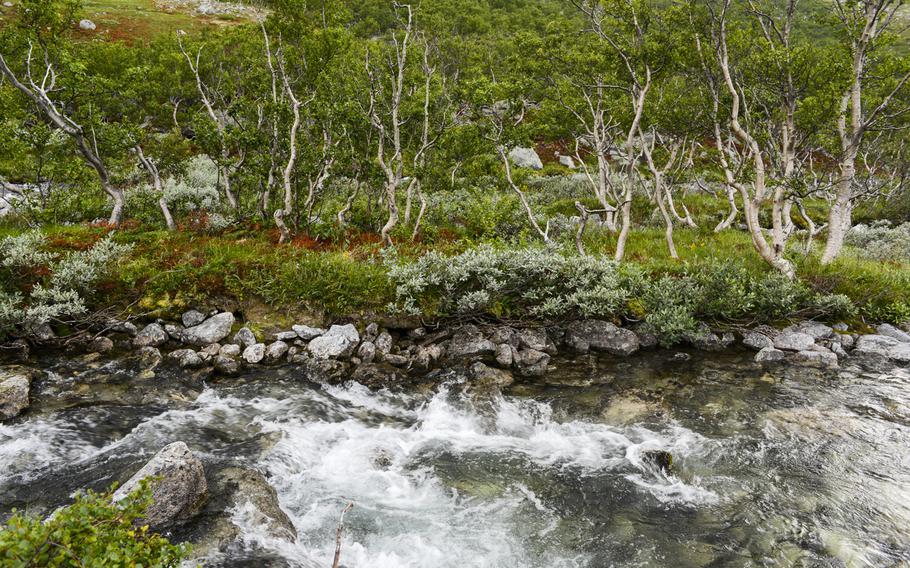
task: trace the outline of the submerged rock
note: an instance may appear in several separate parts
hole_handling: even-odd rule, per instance
[[[656,468],[666,474],[672,473],[673,459],[672,454],[669,452],[661,450],[647,450],[642,453],[642,461],[646,464]]]
[[[567,328],[564,341],[570,347],[576,351],[584,353],[590,350],[603,351],[616,355],[629,355],[637,351],[640,345],[638,337],[631,330],[620,328],[609,322],[598,320],[582,320],[570,323]]]
[[[405,377],[402,371],[388,363],[363,363],[355,367],[351,375],[351,379],[368,387],[373,388],[385,387],[400,382]]]
[[[183,333],[183,338],[184,342],[200,347],[202,347],[219,342],[228,336],[234,324],[235,319],[233,314],[229,312],[223,312],[210,317],[202,323],[192,327],[186,328]]]
[[[18,415],[29,406],[29,393],[32,377],[32,371],[24,367],[16,366],[0,367],[0,420],[8,420]]]
[[[119,501],[138,488],[141,481],[147,478],[158,478],[151,482],[153,500],[146,512],[143,522],[158,531],[165,529],[189,520],[204,505],[207,494],[207,486],[203,464],[189,449],[184,442],[174,442],[161,450],[114,493],[114,500]]]
[[[545,374],[551,357],[546,353],[533,349],[523,349],[519,351],[514,359],[514,365],[519,374],[525,376],[541,376]]]
[[[481,387],[492,387],[501,388],[506,387],[512,384],[514,380],[510,372],[490,367],[481,362],[475,362],[470,368],[472,384]]]

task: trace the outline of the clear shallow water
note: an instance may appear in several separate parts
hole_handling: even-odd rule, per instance
[[[237,380],[194,385],[199,396],[126,396],[131,405],[111,404],[109,395],[68,408],[40,404],[17,422],[0,426],[0,514],[15,506],[43,511],[62,504],[79,487],[103,488],[126,477],[163,445],[180,439],[188,443],[210,468],[234,465],[254,466],[265,474],[299,533],[296,544],[272,539],[245,506],[232,511],[248,553],[233,552],[206,562],[215,565],[263,565],[276,559],[290,566],[331,566],[337,517],[348,500],[356,503],[347,516],[341,563],[349,568],[362,567],[903,566],[910,565],[910,379],[908,371],[868,372],[852,367],[833,373],[794,368],[764,371],[748,363],[748,355],[700,356],[682,364],[654,353],[628,360],[590,358],[559,362],[546,379],[517,383],[502,394],[472,390],[455,381],[398,392],[373,392],[359,385],[322,386],[308,383],[293,369],[263,370]],[[111,371],[110,365],[87,370],[74,363],[47,363],[59,381],[75,375],[84,380]],[[673,474],[664,474],[641,456],[649,450],[668,450],[674,457]],[[118,367],[116,384],[96,387],[130,393],[129,373]],[[179,378],[159,375],[160,388]],[[53,392],[52,380],[35,387]]]

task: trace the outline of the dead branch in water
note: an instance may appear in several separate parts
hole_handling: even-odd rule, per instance
[[[354,506],[354,502],[350,501],[342,511],[339,520],[336,530],[336,544],[334,558],[332,568],[339,568],[341,549],[342,536],[344,528],[344,515]]]

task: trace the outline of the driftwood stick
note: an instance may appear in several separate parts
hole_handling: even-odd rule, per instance
[[[344,528],[344,515],[354,506],[354,502],[350,501],[342,511],[336,529],[336,544],[332,568],[339,568],[343,532]]]

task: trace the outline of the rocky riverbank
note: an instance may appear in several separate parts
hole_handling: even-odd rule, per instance
[[[160,365],[172,365],[203,376],[230,376],[239,374],[244,368],[286,364],[302,367],[308,378],[318,382],[336,382],[350,379],[371,387],[393,386],[405,380],[430,378],[443,368],[461,367],[469,370],[474,379],[508,385],[517,377],[538,377],[546,374],[553,357],[596,352],[624,358],[642,350],[659,348],[657,337],[643,324],[620,327],[611,322],[593,319],[536,327],[518,327],[494,323],[420,326],[411,323],[382,326],[375,322],[358,325],[347,323],[318,327],[304,324],[265,334],[243,325],[232,312],[183,312],[180,322],[159,320],[141,326],[125,321],[110,322],[103,331],[75,346],[93,358],[131,351],[147,362],[143,373],[152,373]],[[709,351],[746,348],[756,351],[755,362],[762,365],[784,364],[836,369],[844,359],[857,358],[870,362],[910,363],[910,332],[883,323],[870,333],[857,333],[843,323],[832,326],[808,320],[779,330],[766,325],[735,331],[712,330],[707,324],[686,338],[685,348]],[[28,392],[33,372],[25,367],[8,367],[0,376],[0,419],[11,419],[28,407]],[[677,356],[684,360],[688,355],[682,351]]]

